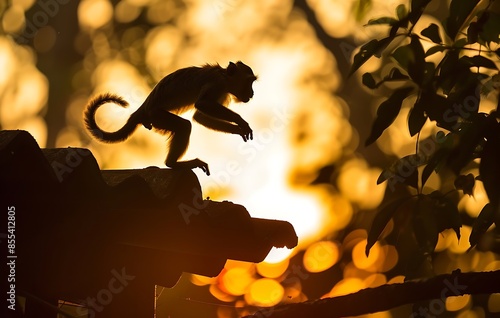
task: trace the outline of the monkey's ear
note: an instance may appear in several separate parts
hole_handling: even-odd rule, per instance
[[[230,76],[234,75],[236,72],[238,67],[237,66],[237,65],[232,62],[230,62],[227,68],[227,74]]]

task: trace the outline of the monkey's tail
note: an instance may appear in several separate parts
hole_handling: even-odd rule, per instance
[[[125,108],[130,104],[121,97],[114,94],[107,93],[99,95],[91,100],[87,106],[84,113],[84,122],[87,129],[95,138],[102,142],[109,143],[121,142],[125,140],[134,132],[138,125],[142,123],[142,108],[140,108],[130,116],[125,125],[116,132],[107,132],[102,130],[97,124],[95,118],[95,114],[98,108],[103,105],[110,102]]]

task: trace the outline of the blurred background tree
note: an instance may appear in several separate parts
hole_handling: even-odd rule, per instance
[[[1,22],[0,51],[0,129],[24,129],[33,134],[42,147],[87,147],[95,155],[102,169],[139,168],[162,164],[165,150],[163,137],[143,129],[123,144],[105,145],[96,143],[85,133],[82,123],[82,109],[93,94],[110,91],[124,96],[131,104],[130,111],[104,106],[97,119],[105,129],[113,130],[124,122],[130,112],[139,106],[157,81],[170,72],[185,66],[241,60],[250,65],[260,77],[255,86],[255,97],[247,106],[231,105],[247,119],[256,133],[252,143],[194,126],[188,157],[201,157],[210,164],[212,174],[209,178],[196,171],[206,195],[215,200],[230,200],[245,205],[253,216],[287,220],[293,224],[299,236],[299,245],[294,251],[274,250],[262,264],[251,264],[229,261],[224,271],[215,279],[185,274],[174,290],[158,289],[158,316],[236,317],[251,313],[256,308],[339,295],[423,275],[449,273],[454,269],[483,271],[500,268],[496,228],[490,229],[475,248],[466,253],[475,219],[489,200],[482,181],[470,187],[470,178],[464,177],[461,188],[472,192],[472,196],[456,191],[446,196],[458,209],[445,209],[461,219],[459,242],[453,226],[438,227],[441,233],[432,237],[434,248],[421,253],[420,248],[430,240],[426,233],[418,243],[408,229],[414,205],[408,200],[398,208],[396,214],[367,236],[379,208],[396,198],[429,193],[428,199],[451,208],[450,203],[431,196],[433,190],[453,189],[449,175],[430,173],[425,183],[413,189],[400,182],[377,183],[381,174],[388,180],[387,169],[397,159],[416,154],[415,145],[430,136],[438,136],[437,120],[424,112],[431,120],[412,119],[409,132],[406,119],[418,96],[400,88],[411,81],[412,93],[421,92],[424,79],[432,73],[440,77],[438,62],[457,52],[456,59],[471,66],[469,74],[486,73],[495,87],[494,69],[473,58],[463,58],[463,53],[494,52],[496,43],[488,30],[499,28],[481,12],[495,13],[496,2],[482,1],[468,11],[454,1],[461,23],[476,23],[470,35],[459,26],[452,37],[440,22],[449,16],[450,5],[443,1],[316,0],[268,1],[215,0],[209,1],[111,0],[8,0],[0,3]],[[482,317],[499,310],[497,294],[479,297],[464,297],[448,299],[440,313],[444,316]],[[392,100],[403,100],[398,116],[377,139],[372,126],[378,106],[394,91],[400,91]],[[380,58],[359,60],[359,46],[375,38],[397,37],[390,31],[419,36],[398,36],[383,52],[363,45],[366,52],[381,54]],[[479,112],[487,114],[497,106],[495,89],[479,102]],[[461,175],[478,175],[478,161],[467,158],[467,165],[460,166]],[[408,306],[373,315],[383,317],[411,315],[412,307]],[[447,95],[434,77],[430,82],[441,98]],[[452,127],[442,127],[444,139],[453,141]],[[421,47],[426,61],[435,64],[433,71],[422,67]],[[417,170],[421,177],[426,162],[414,159],[409,166],[422,165]],[[422,8],[417,18],[410,16],[414,8]],[[353,61],[358,71],[348,77]],[[363,143],[368,137],[374,144],[366,148]],[[369,255],[365,255],[368,238],[371,246]],[[498,66],[498,57],[487,55]],[[403,179],[414,183],[414,175]],[[413,52],[418,63],[408,58]]]

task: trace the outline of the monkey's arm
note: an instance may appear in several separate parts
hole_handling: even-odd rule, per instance
[[[227,127],[227,124],[235,123],[240,131],[236,132],[242,136],[245,141],[253,138],[253,133],[248,123],[238,114],[217,102],[222,94],[208,87],[203,89],[198,99],[194,105],[198,113],[199,112],[206,117],[211,117],[215,119],[219,122],[226,122],[223,126]]]
[[[234,123],[238,125],[248,125],[247,123],[241,116],[222,105],[217,102],[210,101],[204,100],[196,102],[195,107],[196,109],[204,114],[217,119],[221,121],[225,121],[230,123]]]
[[[242,129],[237,125],[230,122],[224,121],[207,115],[197,110],[193,116],[194,120],[204,126],[210,129],[222,132],[241,135],[244,141],[248,141],[248,137],[244,133]]]

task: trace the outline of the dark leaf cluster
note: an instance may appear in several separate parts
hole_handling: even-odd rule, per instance
[[[396,183],[414,188],[418,194],[410,197],[398,198],[380,209],[374,220],[368,236],[367,254],[390,220],[405,202],[410,204],[412,231],[423,255],[434,252],[439,232],[452,228],[459,239],[461,223],[460,215],[455,202],[449,199],[447,195],[437,191],[425,195],[424,186],[431,174],[443,171],[451,171],[456,190],[471,196],[477,179],[483,183],[490,202],[484,207],[476,221],[469,239],[471,247],[475,246],[491,225],[500,220],[500,129],[498,108],[489,114],[478,111],[481,100],[498,90],[500,49],[495,49],[500,43],[500,15],[490,9],[492,0],[485,6],[478,1],[451,0],[448,17],[439,25],[432,23],[418,33],[413,30],[431,0],[412,0],[409,7],[399,4],[394,17],[383,17],[370,20],[367,25],[388,25],[387,37],[372,40],[362,46],[354,58],[350,73],[354,73],[371,57],[389,56],[389,63],[393,64],[388,73],[375,72],[362,74],[362,83],[367,87],[374,90],[389,82],[396,82],[400,84],[378,107],[371,131],[365,142],[366,147],[375,142],[400,114],[401,109],[408,97],[415,96],[407,120],[408,131],[411,136],[419,136],[424,125],[430,120],[440,131],[429,139],[433,142],[433,151],[424,155],[418,151],[421,138],[416,138],[416,153],[400,158],[380,175],[378,182]],[[479,162],[479,176],[461,174],[473,162]],[[423,42],[430,43],[429,49],[424,49]],[[399,37],[402,41],[393,41]]]

